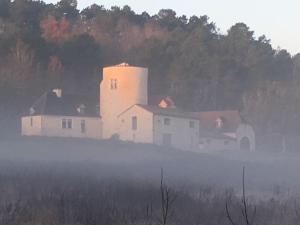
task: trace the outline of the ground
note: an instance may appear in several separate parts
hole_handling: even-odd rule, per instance
[[[240,189],[241,185],[242,166],[246,166],[246,182],[248,193],[262,193],[278,191],[278,187],[286,194],[292,191],[297,192],[300,186],[300,180],[298,177],[300,155],[298,154],[236,152],[236,151],[221,152],[217,154],[203,154],[188,152],[172,149],[166,149],[157,146],[110,141],[101,141],[70,139],[46,138],[12,138],[10,139],[0,140],[0,173],[6,172],[8,163],[10,169],[23,172],[34,170],[38,167],[38,172],[54,166],[56,172],[62,171],[66,171],[84,176],[90,176],[94,175],[103,178],[122,179],[147,182],[154,185],[159,183],[160,173],[162,167],[166,177],[169,182],[182,187],[204,185]]]

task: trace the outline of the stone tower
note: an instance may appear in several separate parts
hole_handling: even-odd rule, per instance
[[[118,65],[114,66],[107,67],[103,69],[103,78],[100,84],[100,116],[102,117],[103,125],[103,138],[107,139],[112,137],[118,134],[118,115],[133,105],[137,104],[148,105],[148,69],[140,67],[134,67],[124,63]]]

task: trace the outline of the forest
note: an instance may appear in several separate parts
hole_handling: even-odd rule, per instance
[[[282,144],[288,145],[294,152],[300,129],[300,54],[292,55],[285,49],[273,48],[269,39],[262,34],[256,34],[244,23],[233,24],[226,33],[221,33],[215,23],[206,15],[192,16],[178,15],[171,9],[162,9],[155,15],[150,15],[146,12],[137,15],[129,6],[106,8],[101,5],[94,4],[82,10],[78,10],[76,0],[62,0],[56,4],[48,4],[42,1],[28,0],[0,0],[0,126],[13,127],[12,132],[16,132],[20,116],[26,112],[34,100],[47,90],[58,87],[69,93],[79,93],[87,95],[96,102],[99,97],[99,85],[102,67],[123,62],[149,68],[150,95],[167,95],[175,99],[176,105],[189,111],[222,110],[240,110],[243,118],[255,127],[259,146],[281,149]]]

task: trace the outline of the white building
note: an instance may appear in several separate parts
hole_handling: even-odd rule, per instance
[[[239,112],[240,111],[205,111],[203,112],[195,112],[194,114],[200,121],[200,148],[207,151],[222,150],[230,150],[239,149],[247,151],[255,151],[255,134],[253,128],[243,120]]]
[[[78,96],[64,95],[61,90],[58,89],[44,93],[33,105],[29,111],[29,115],[22,117],[22,136],[35,136],[58,137],[87,138],[98,139],[102,138],[102,121],[96,112],[96,108],[90,108],[86,105],[86,101],[83,100]],[[84,101],[85,104],[81,103]]]
[[[242,122],[240,115],[237,111],[203,112],[187,112],[176,108],[174,102],[168,97],[162,99],[154,105],[148,105],[148,68],[134,67],[124,63],[119,65],[103,68],[103,78],[100,84],[100,111],[96,113],[96,104],[86,104],[86,101],[79,98],[73,98],[69,99],[63,94],[61,90],[55,90],[44,94],[30,109],[30,113],[22,118],[22,135],[31,136],[43,136],[74,137],[104,139],[117,138],[124,141],[129,141],[137,143],[148,143],[173,147],[184,150],[189,150],[198,152],[219,150],[236,149],[255,150],[255,137],[252,127]]]
[[[151,143],[164,146],[175,147],[180,149],[197,151],[199,142],[199,120],[188,113],[172,108],[160,108],[159,106],[139,105],[133,105],[118,115],[119,130],[118,132],[120,140],[144,143]]]

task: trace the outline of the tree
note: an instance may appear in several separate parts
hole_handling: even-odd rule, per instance
[[[10,14],[9,13],[10,4],[10,0],[1,0],[0,3],[0,18],[8,18]]]
[[[79,10],[77,8],[77,0],[60,0],[56,5],[57,9],[60,13],[61,16],[64,17],[69,20],[73,20],[73,21],[77,19],[79,15]]]
[[[172,209],[174,202],[176,199],[176,195],[174,191],[164,183],[164,178],[163,169],[161,169],[161,178],[160,185],[161,203],[161,225],[167,225],[169,221],[173,209]]]
[[[16,0],[11,3],[10,12],[11,16],[13,20],[18,26],[22,27],[23,35],[34,35],[39,34],[39,24],[42,14],[43,10],[46,8],[45,3],[40,1],[26,0]]]
[[[252,215],[250,215],[251,205],[249,205],[246,198],[245,187],[245,167],[243,167],[242,182],[242,199],[241,197],[242,204],[240,208],[241,209],[242,219],[243,220],[239,223],[245,224],[248,225],[252,225],[256,224],[254,222],[256,215],[256,207],[253,207],[252,212],[253,210]],[[236,223],[232,217],[231,212],[230,214],[229,209],[228,202],[226,202],[226,214],[229,221],[231,225],[235,225],[240,224],[238,223]]]
[[[99,53],[100,49],[93,37],[87,34],[83,34],[74,37],[67,42],[63,44],[60,50],[60,55],[61,61],[65,68],[75,72],[75,74],[82,76],[84,74],[88,74],[96,68],[99,63]],[[87,77],[81,77],[86,78]]]
[[[158,21],[162,26],[166,27],[171,30],[175,28],[178,25],[179,21],[176,16],[176,12],[174,10],[168,9],[161,9],[156,16],[156,17]]]
[[[40,25],[42,32],[42,36],[46,41],[55,43],[56,44],[61,44],[66,41],[70,39],[71,24],[63,17],[59,20],[57,20],[54,16],[50,15],[46,18],[47,19],[42,20]]]
[[[288,80],[292,78],[293,66],[293,62],[290,54],[285,50],[278,49],[275,54],[274,59],[273,73],[271,78],[275,80]]]
[[[80,14],[82,15],[85,20],[90,20],[96,18],[98,14],[99,14],[104,11],[105,11],[105,9],[103,5],[100,5],[94,4],[82,10]]]

